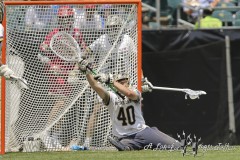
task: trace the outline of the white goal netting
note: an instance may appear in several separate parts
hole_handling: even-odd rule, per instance
[[[17,76],[23,77],[29,83],[30,89],[24,89],[20,90],[17,85],[7,81],[6,90],[6,151],[24,151],[39,150],[43,151],[56,150],[69,150],[72,144],[83,145],[92,149],[112,148],[106,138],[112,135],[110,117],[106,108],[95,92],[90,88],[84,74],[79,72],[75,63],[62,60],[51,51],[49,44],[52,36],[58,32],[63,31],[73,36],[78,43],[81,49],[81,55],[87,58],[96,72],[117,74],[118,73],[128,73],[131,78],[131,84],[137,86],[138,50],[137,4],[78,4],[62,5],[6,5],[6,51],[7,63],[11,69],[13,69]]]

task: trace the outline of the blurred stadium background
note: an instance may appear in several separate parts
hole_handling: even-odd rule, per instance
[[[202,96],[196,100],[185,100],[182,93],[155,90],[151,93],[143,94],[144,100],[144,116],[147,122],[151,126],[156,126],[161,130],[176,137],[176,135],[184,131],[189,134],[194,134],[202,138],[202,143],[207,144],[228,143],[233,145],[240,143],[239,126],[240,111],[239,100],[239,91],[240,82],[238,69],[239,67],[239,47],[240,39],[238,21],[239,5],[239,1],[220,1],[213,10],[221,13],[212,14],[223,22],[223,27],[214,29],[209,28],[194,30],[194,23],[188,22],[188,15],[184,13],[183,8],[185,5],[182,0],[143,0],[143,37],[142,41],[143,47],[143,68],[144,74],[154,85],[181,88],[189,88],[197,90],[203,90],[207,92],[207,96]]]

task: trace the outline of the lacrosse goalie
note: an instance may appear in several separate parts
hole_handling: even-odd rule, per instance
[[[132,150],[142,150],[146,146],[152,145],[150,148],[156,148],[160,145],[165,145],[168,149],[173,148],[178,148],[182,145],[176,140],[160,131],[155,127],[150,127],[145,124],[145,121],[142,115],[141,106],[141,93],[136,89],[130,87],[129,84],[130,80],[128,75],[123,74],[119,74],[115,76],[111,74],[98,74],[94,76],[89,72],[87,68],[90,63],[86,60],[82,60],[79,64],[79,68],[82,72],[86,73],[86,77],[90,85],[97,93],[102,99],[109,111],[112,123],[112,132],[115,138],[109,137],[108,139],[110,143],[116,147],[119,151]],[[104,83],[109,85],[113,85],[117,91],[124,96],[124,99],[120,98],[120,97],[116,92],[108,91],[99,83]]]

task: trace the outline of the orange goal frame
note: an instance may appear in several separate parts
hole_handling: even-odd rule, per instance
[[[51,5],[72,4],[136,4],[137,6],[137,21],[138,19],[137,28],[138,28],[137,32],[138,48],[137,46],[138,54],[138,58],[137,62],[138,64],[137,73],[138,89],[141,91],[142,68],[142,16],[142,5],[141,0],[77,0],[65,1],[61,1],[55,0],[57,1],[4,1],[4,9],[5,11],[7,5]],[[1,134],[0,141],[1,139],[0,150],[0,154],[5,154],[5,125],[6,127],[5,121],[5,117],[6,111],[5,106],[6,101],[5,103],[6,94],[5,96],[6,90],[6,83],[4,78],[2,78],[1,89],[1,116],[0,114],[1,120]],[[6,34],[6,29],[4,31],[4,39],[2,47],[2,63],[6,65],[6,39],[7,35]],[[6,20],[6,14],[4,14],[3,25],[6,28]]]

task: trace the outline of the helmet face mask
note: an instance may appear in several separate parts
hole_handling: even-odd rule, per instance
[[[127,88],[129,85],[129,78],[128,74],[118,74],[114,77],[115,81],[116,81],[121,84],[126,86]]]
[[[122,24],[122,20],[119,16],[115,15],[109,15],[106,20],[106,31],[108,34],[110,38],[110,40],[115,40],[117,35],[118,35],[118,30],[121,28]]]

